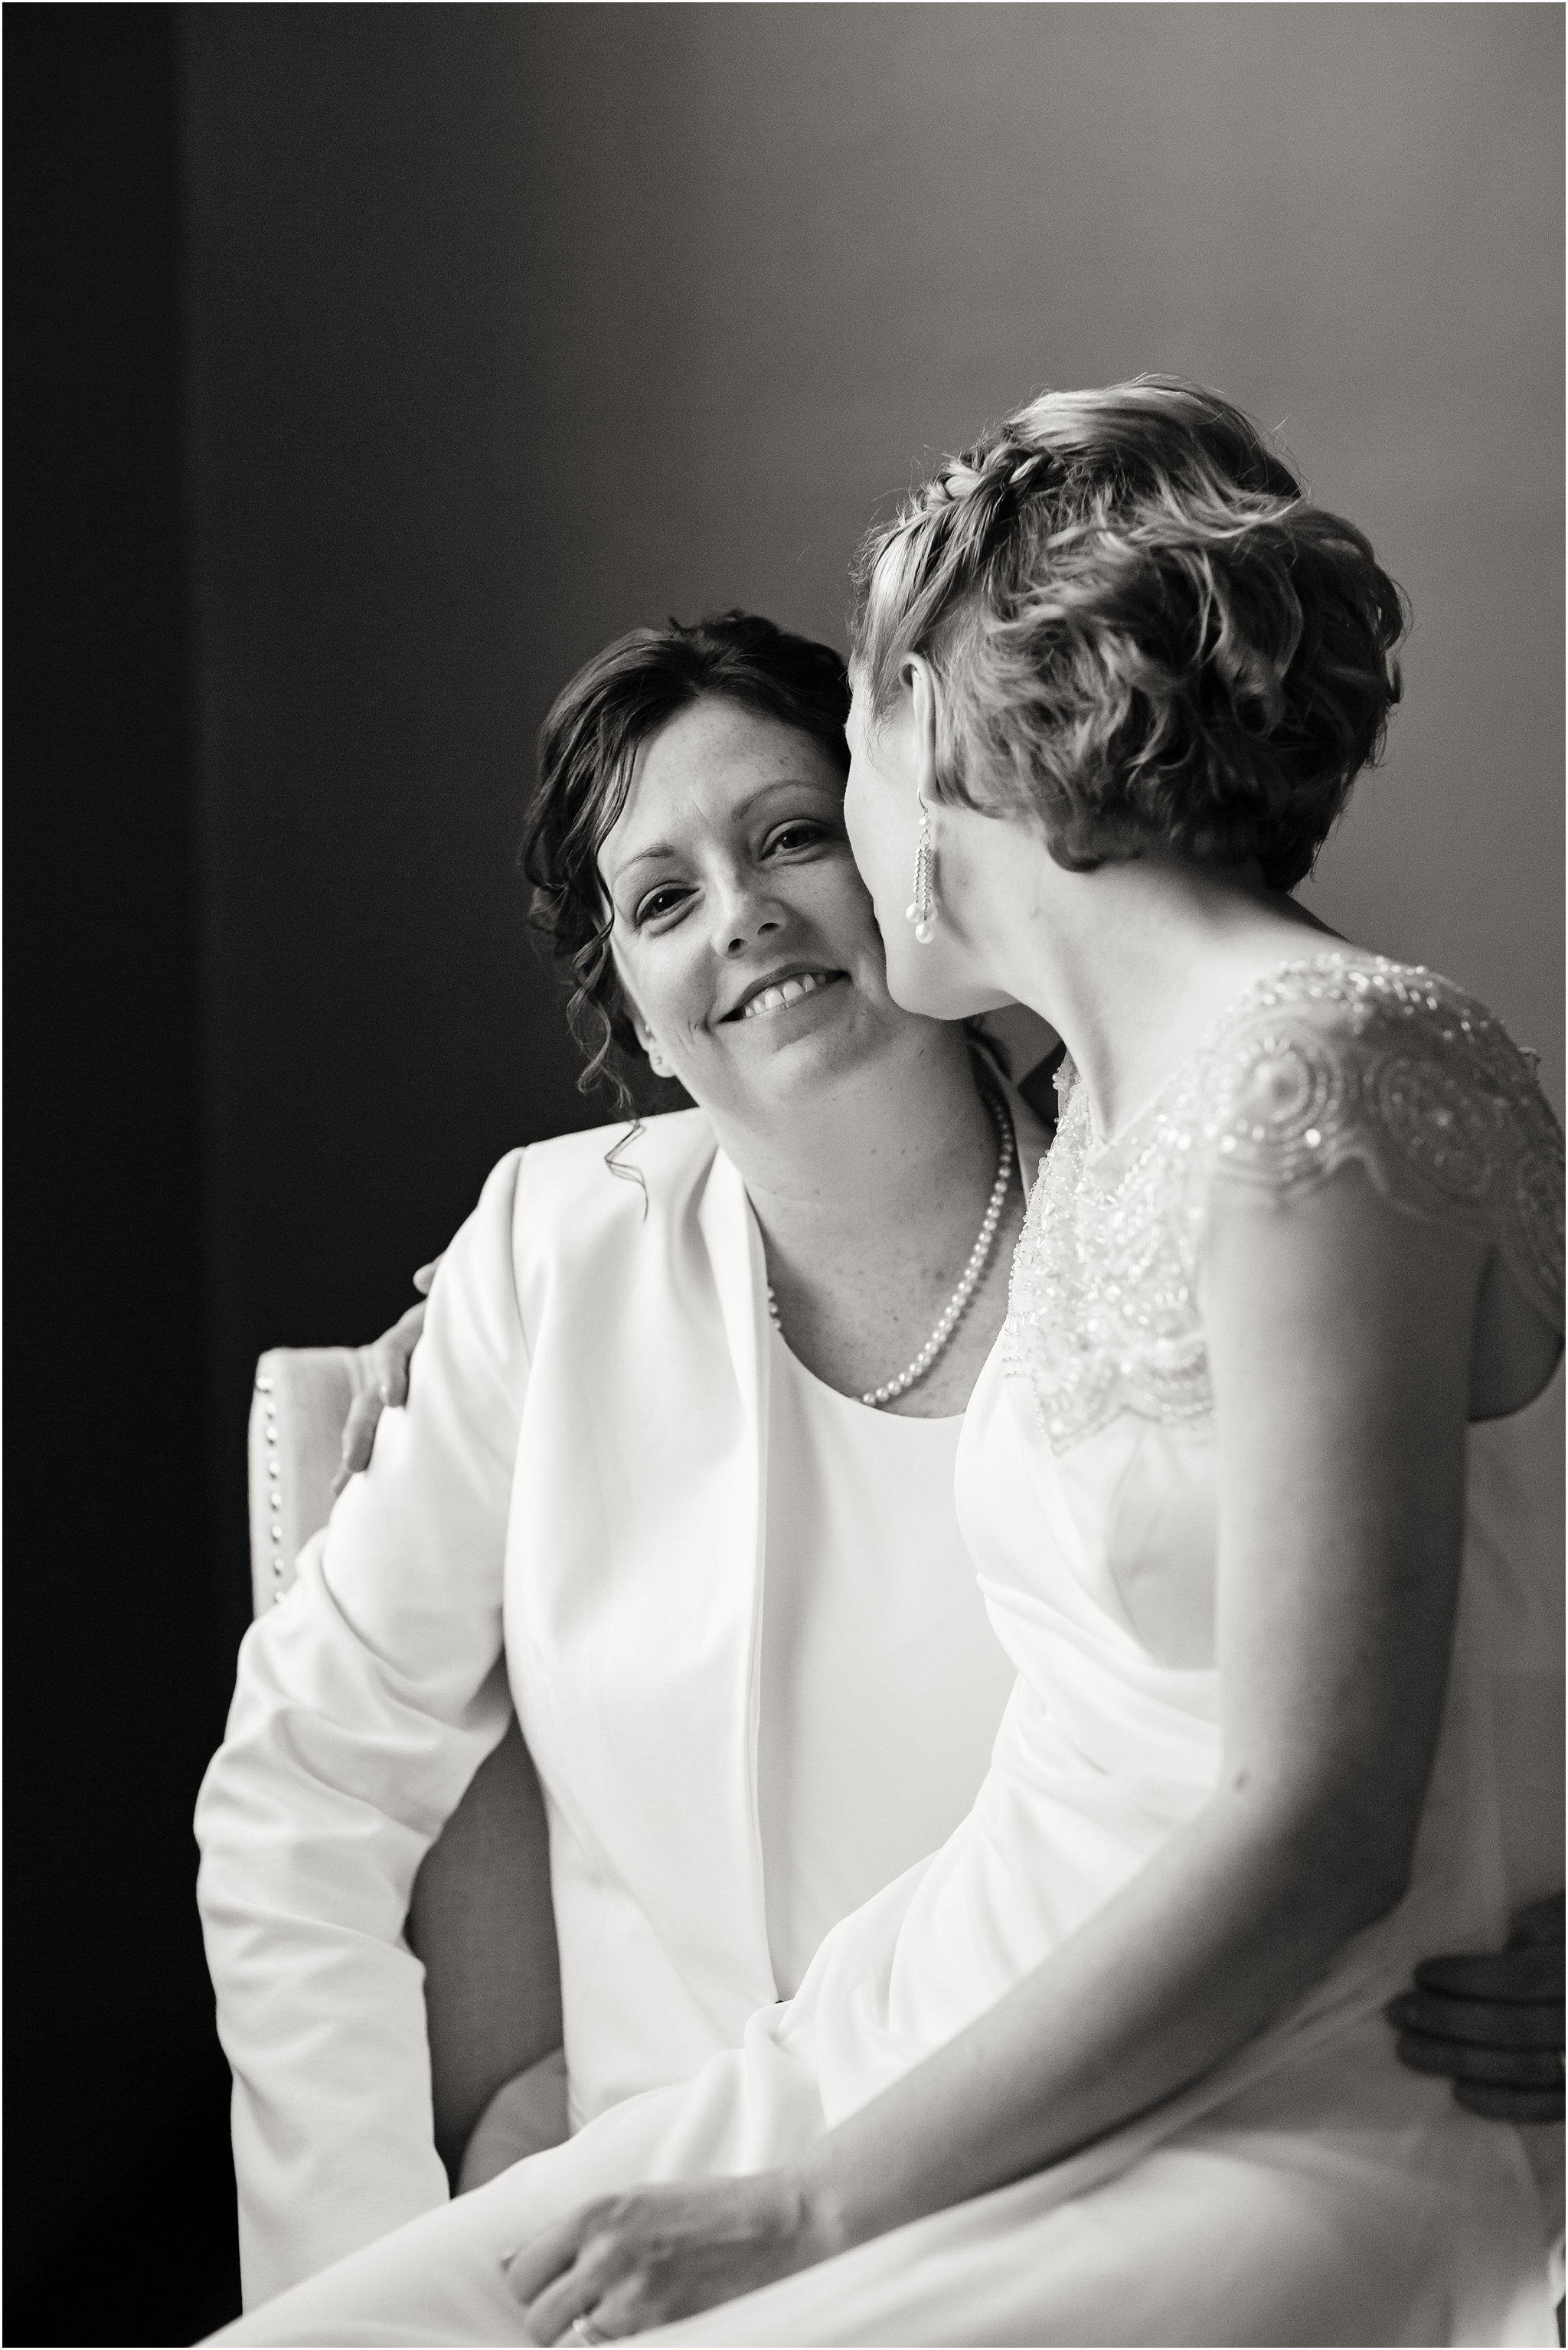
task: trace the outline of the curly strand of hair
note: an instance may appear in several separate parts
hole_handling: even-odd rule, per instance
[[[633,1181],[639,1186],[642,1195],[642,1220],[646,1222],[649,1210],[649,1196],[646,1178],[641,1169],[634,1164],[621,1165],[619,1156],[646,1130],[644,1121],[633,1111],[627,1130],[604,1155],[603,1162],[611,1175],[620,1180]]]
[[[619,1114],[632,1115],[632,1096],[625,1079],[609,1060],[617,1043],[614,1022],[600,994],[610,956],[610,938],[613,918],[609,918],[567,959],[576,983],[568,999],[566,1013],[568,1026],[587,1058],[576,1082],[577,1090],[586,1096],[601,1083],[610,1089]]]

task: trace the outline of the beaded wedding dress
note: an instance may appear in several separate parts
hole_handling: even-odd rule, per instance
[[[958,1459],[959,1513],[992,1620],[1019,1674],[976,1805],[945,1846],[828,1934],[793,2001],[754,2015],[744,2041],[686,2084],[615,2107],[570,2140],[287,2294],[224,2337],[282,2343],[521,2341],[497,2256],[587,2197],[634,2182],[753,2169],[789,2158],[982,2012],[1094,1913],[1202,1808],[1215,1786],[1221,1752],[1213,1648],[1216,1448],[1199,1287],[1208,1201],[1217,1182],[1285,1200],[1353,1159],[1397,1210],[1483,1237],[1517,1298],[1562,1332],[1562,1138],[1524,1058],[1483,1009],[1429,972],[1338,949],[1285,966],[1243,995],[1124,1135],[1103,1146],[1068,1070],[1058,1136],[1028,1205],[1005,1327],[972,1399]],[[1260,2036],[1168,2103],[1033,2178],[924,2220],[653,2338],[687,2343],[1543,2343],[1555,2341],[1540,2207],[1517,2132],[1463,2113],[1445,2084],[1403,2071],[1381,2010],[1424,1955],[1501,1941],[1511,1903],[1560,1882],[1559,1831],[1531,1814],[1561,1740],[1561,1370],[1524,1410],[1470,1429],[1467,1539],[1449,1692],[1407,1895]]]

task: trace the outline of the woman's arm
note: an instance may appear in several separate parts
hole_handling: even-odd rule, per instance
[[[225,1740],[204,1779],[195,1822],[202,1856],[198,1889],[223,2041],[234,2074],[234,2134],[246,2299],[267,2296],[447,2198],[446,2178],[435,2149],[421,1967],[401,1939],[414,1876],[426,1851],[505,1727],[511,1708],[499,1660],[504,1539],[526,1364],[511,1248],[520,1152],[497,1169],[452,1249],[434,1293],[405,1409],[388,1414],[372,1467],[338,1502],[327,1528],[301,1552],[297,1585],[245,1638]]]
[[[1390,1210],[1353,1167],[1316,1191],[1272,1207],[1218,1191],[1205,1295],[1220,1459],[1217,1638],[1224,1739],[1220,1784],[1200,1814],[1062,1948],[972,2025],[825,2138],[794,2171],[694,2189],[657,2189],[591,2210],[522,2252],[512,2273],[535,2340],[553,2341],[581,2308],[620,2334],[671,2320],[895,2227],[1043,2168],[1168,2096],[1242,2044],[1302,1993],[1349,1938],[1397,1903],[1404,1887],[1441,1716],[1462,1540],[1466,1403],[1481,1245]]]

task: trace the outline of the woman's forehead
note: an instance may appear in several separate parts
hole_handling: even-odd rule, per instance
[[[706,696],[680,710],[640,746],[633,768],[634,787],[688,784],[694,775],[722,782],[753,780],[763,775],[799,771],[803,754],[813,767],[826,760],[826,752],[811,734],[778,717],[734,701]]]
[[[624,802],[600,849],[601,870],[612,874],[631,860],[675,843],[669,837],[744,824],[773,797],[804,787],[841,795],[843,775],[824,745],[801,729],[738,704],[706,701],[685,708],[641,746],[635,760]]]

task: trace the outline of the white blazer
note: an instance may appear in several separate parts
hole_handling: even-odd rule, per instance
[[[656,1118],[607,1166],[618,1128],[561,1138],[507,1156],[445,1255],[413,1366],[407,1408],[382,1419],[373,1459],[301,1557],[296,1587],[246,1635],[226,1736],[198,1798],[199,1895],[223,2042],[234,2074],[234,2135],[246,2303],[252,2305],[447,2199],[434,2144],[421,1968],[401,1938],[416,1869],[515,1708],[545,1794],[573,2126],[639,2090],[688,2077],[775,1997],[765,1919],[755,1768],[768,1357],[764,1263],[743,1185],[700,1110]],[[1015,1098],[1021,1156],[1031,1178],[1045,1135]]]

